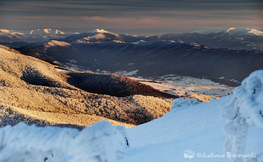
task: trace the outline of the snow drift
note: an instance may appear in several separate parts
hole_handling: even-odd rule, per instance
[[[171,162],[176,161],[185,162],[189,161],[200,162],[224,162],[228,161],[249,162],[263,162],[263,152],[262,148],[263,144],[262,135],[263,135],[262,122],[262,91],[263,71],[256,71],[243,81],[242,85],[235,90],[233,94],[220,99],[215,99],[208,103],[199,103],[194,100],[186,100],[178,99],[174,100],[171,110],[162,117],[141,125],[128,129],[130,148],[127,156],[120,160],[122,162],[149,161],[154,162],[164,161]],[[224,132],[223,127],[227,133]],[[226,143],[226,138],[228,139]]]
[[[66,162],[73,162],[102,161],[113,162],[117,160],[118,154],[121,155],[120,151],[128,145],[124,126],[119,126],[113,127],[109,122],[103,121],[79,131],[77,129],[54,127],[43,127],[28,126],[23,123],[21,123],[13,127],[8,126],[0,129],[0,162],[12,162],[16,161],[25,162],[35,162],[52,161],[57,162],[61,161]]]
[[[195,99],[189,99],[177,98],[179,99],[175,99],[173,102],[173,105],[171,106],[171,110],[173,110],[179,107],[183,107],[187,106],[196,105],[200,103],[201,102],[199,102]]]

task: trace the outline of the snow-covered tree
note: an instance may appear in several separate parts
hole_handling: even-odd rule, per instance
[[[232,101],[226,105],[221,109],[221,117],[227,120],[227,122],[224,126],[224,130],[228,135],[227,139],[225,143],[224,148],[226,152],[230,152],[232,154],[240,155],[245,153],[246,148],[246,144],[248,129],[253,126],[257,126],[263,129],[263,74],[263,70],[259,70],[252,73],[250,76],[243,80],[242,85],[234,89]],[[243,156],[230,159],[234,162],[241,162],[244,160]]]

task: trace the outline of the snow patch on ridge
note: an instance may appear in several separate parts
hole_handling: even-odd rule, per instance
[[[214,29],[201,30],[190,32],[193,33],[207,34],[216,33],[222,33],[220,32],[229,33],[231,35],[252,35],[263,36],[263,32],[259,30],[255,29],[247,28],[232,28],[234,27],[230,28],[216,29]]]
[[[12,34],[13,36],[15,34],[24,35],[24,33],[18,31],[5,29],[0,29],[0,33]]]
[[[44,34],[65,34],[65,33],[59,30],[55,29],[37,29],[35,30],[31,30],[29,34],[33,35]]]
[[[49,47],[59,46],[62,47],[70,46],[72,45],[68,43],[63,41],[52,40],[48,42],[47,42],[44,46],[48,48]]]
[[[44,29],[28,30],[19,30],[15,31],[17,30],[0,29],[1,34],[2,33],[11,34],[18,34],[22,35],[26,34],[35,35],[43,35],[48,34],[46,35],[59,34],[65,34],[65,33],[59,30],[55,29]]]
[[[103,29],[95,29],[87,32],[88,33],[112,33]]]
[[[127,76],[137,75],[137,72],[140,70],[126,71],[122,71],[120,70],[113,73],[117,74]]]

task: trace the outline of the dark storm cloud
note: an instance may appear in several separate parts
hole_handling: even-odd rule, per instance
[[[169,31],[180,32],[198,29],[229,27],[235,26],[242,27],[251,27],[258,28],[262,25],[263,11],[263,0],[0,0],[0,28],[10,28],[14,27],[27,28],[75,28],[84,30],[87,28],[98,28],[117,29],[125,31],[124,29],[147,31],[157,31],[164,32]]]

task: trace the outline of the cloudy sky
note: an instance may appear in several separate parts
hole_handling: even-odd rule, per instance
[[[73,31],[82,32],[91,30],[96,28],[103,29],[118,33],[124,33],[142,35],[151,35],[169,33],[177,33],[188,32],[196,30],[233,27],[244,28],[250,28],[263,29],[263,0],[0,0],[0,28],[14,29],[16,30],[20,29],[22,30],[44,28],[55,28],[64,31]]]

